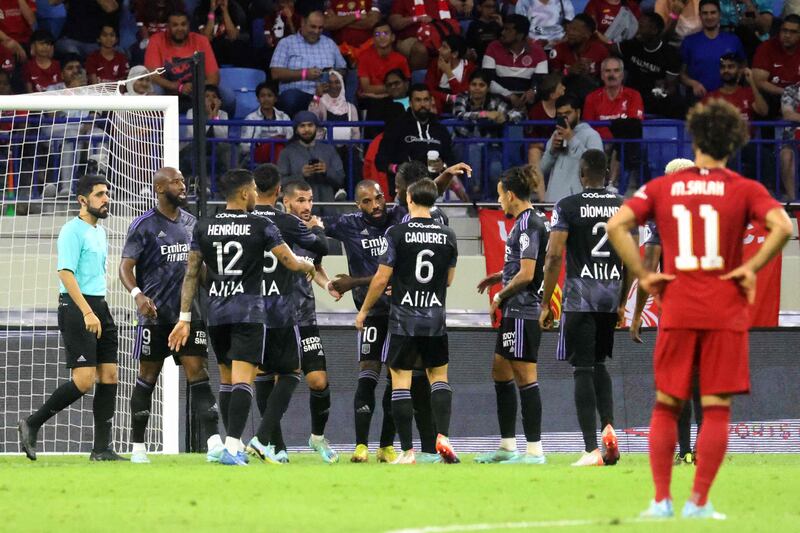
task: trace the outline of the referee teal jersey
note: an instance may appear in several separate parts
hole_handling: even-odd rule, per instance
[[[74,273],[82,295],[105,297],[107,288],[106,283],[107,242],[105,229],[101,225],[93,226],[77,217],[64,225],[60,230],[57,243],[58,256],[57,265],[57,270],[68,270]],[[66,294],[67,290],[60,282],[60,293]]]

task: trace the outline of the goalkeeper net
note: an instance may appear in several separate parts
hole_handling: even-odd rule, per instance
[[[128,402],[136,380],[137,364],[132,358],[136,317],[134,303],[118,280],[117,271],[127,229],[134,218],[156,204],[151,181],[156,170],[163,166],[178,167],[178,101],[174,96],[122,96],[115,82],[72,89],[0,98],[0,166],[3,183],[0,217],[0,368],[0,453],[19,453],[16,427],[19,420],[38,408],[58,385],[69,378],[63,344],[57,325],[58,286],[56,241],[61,226],[79,213],[74,188],[81,174],[96,173],[107,176],[111,191],[110,217],[100,222],[107,231],[109,249],[107,267],[108,303],[119,329],[119,384],[113,434],[116,451],[129,451],[130,410]],[[46,423],[40,432],[38,450],[44,452],[89,452],[92,444],[93,425],[91,393]],[[150,451],[178,452],[178,389],[177,370],[169,359],[154,397],[147,439]]]

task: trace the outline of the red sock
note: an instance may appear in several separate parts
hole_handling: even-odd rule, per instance
[[[677,426],[680,410],[677,406],[671,406],[656,401],[652,414],[649,435],[649,457],[655,488],[655,499],[658,503],[666,498],[671,498],[670,491],[671,474],[673,463],[673,455],[677,439]]]
[[[728,442],[730,407],[726,406],[705,406],[703,410],[703,422],[696,444],[697,454],[702,459],[698,460],[691,500],[699,506],[706,505],[710,488],[722,462],[725,456]]]

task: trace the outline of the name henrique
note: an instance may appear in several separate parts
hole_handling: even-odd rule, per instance
[[[212,224],[208,226],[207,234],[211,236],[247,236],[251,235],[251,225],[246,225],[231,223],[227,224]]]

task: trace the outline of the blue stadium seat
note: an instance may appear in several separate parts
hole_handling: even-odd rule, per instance
[[[583,12],[587,4],[588,4],[588,0],[572,0],[572,2],[574,9],[575,14],[578,14]]]
[[[240,119],[245,117],[245,116],[259,107],[259,103],[255,94],[252,90],[247,92],[235,92],[235,112],[233,118]]]
[[[220,69],[220,88],[224,87],[234,92],[250,91],[254,91],[256,86],[260,83],[266,80],[266,74],[263,70],[246,68],[227,67]]]
[[[644,160],[648,162],[651,176],[659,176],[663,175],[666,164],[673,159],[680,157],[692,158],[691,147],[688,140],[688,136],[682,131],[683,124],[677,125],[673,121],[647,120],[643,126],[643,140],[646,156]],[[683,141],[682,146],[679,146],[679,140]]]

